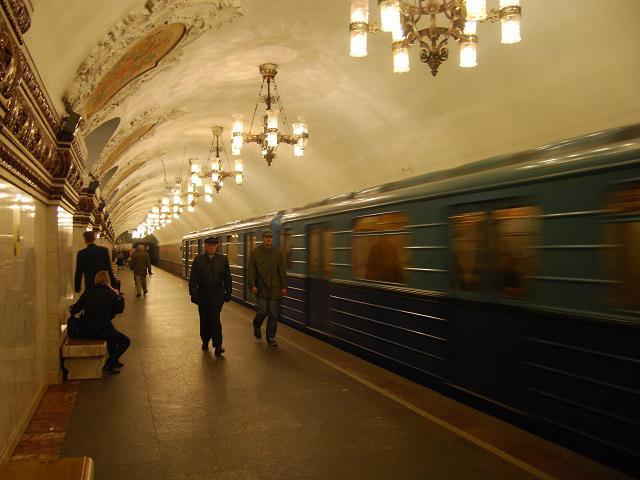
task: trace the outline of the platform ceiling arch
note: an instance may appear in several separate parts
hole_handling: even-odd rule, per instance
[[[175,0],[33,0],[32,27],[24,38],[46,86],[60,113],[71,108],[84,114],[83,136],[105,121],[119,117],[121,122],[92,169],[99,178],[118,165],[112,180],[102,186],[116,234],[135,228],[175,176],[184,175],[186,158],[205,156],[209,150],[212,125],[223,125],[228,143],[232,112],[251,117],[260,85],[259,64],[269,62],[279,64],[278,85],[289,119],[303,114],[310,127],[309,146],[303,159],[294,158],[290,146],[282,145],[271,168],[260,158],[257,145],[244,146],[245,181],[243,186],[226,185],[211,205],[201,202],[196,210],[155,234],[161,243],[175,241],[190,230],[255,216],[422,173],[449,168],[496,155],[528,149],[554,141],[640,121],[640,55],[639,2],[635,0],[522,0],[522,43],[502,46],[497,25],[480,25],[479,67],[464,70],[457,66],[458,46],[451,46],[451,56],[434,79],[413,49],[410,73],[392,74],[389,38],[385,35],[370,36],[368,57],[356,60],[348,55],[349,0]],[[597,32],[607,32],[610,40],[602,41]],[[372,17],[377,14],[376,2],[371,0]]]

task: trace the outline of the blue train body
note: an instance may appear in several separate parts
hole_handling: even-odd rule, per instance
[[[286,253],[289,272],[289,296],[282,301],[281,320],[386,367],[441,390],[489,408],[611,464],[630,470],[638,465],[640,419],[640,245],[640,191],[640,125],[636,125],[574,139],[514,155],[507,155],[457,168],[339,196],[285,212],[195,232],[183,237],[185,275],[205,236],[220,236],[223,253],[229,253],[236,301],[255,303],[244,282],[248,253],[266,226],[274,230],[276,242]]]

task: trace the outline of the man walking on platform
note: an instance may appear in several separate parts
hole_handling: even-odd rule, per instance
[[[286,271],[283,256],[279,249],[272,248],[272,232],[268,229],[264,229],[262,236],[262,244],[254,249],[251,253],[248,271],[248,284],[258,300],[258,311],[253,323],[254,335],[257,339],[261,339],[261,324],[267,316],[266,341],[270,346],[276,347],[277,343],[275,338],[277,329],[277,321],[279,313],[279,305],[281,298],[287,294],[286,285]]]
[[[136,250],[131,257],[129,265],[134,274],[134,278],[136,291],[136,296],[140,297],[142,291],[146,296],[148,292],[146,278],[147,274],[151,274],[151,263],[149,255],[145,250],[144,244],[139,244],[136,248]]]
[[[95,245],[95,233],[92,231],[84,231],[83,235],[86,246],[87,247],[77,252],[74,286],[75,292],[81,292],[82,278],[84,276],[85,289],[93,288],[95,275],[98,271],[107,271],[110,279],[111,285],[115,288],[119,290],[119,283],[113,272],[109,252],[107,248]]]
[[[200,321],[200,334],[202,342],[202,350],[208,350],[208,342],[212,341],[215,355],[219,356],[226,351],[222,346],[222,328],[220,320],[220,314],[223,304],[231,300],[232,284],[229,263],[227,257],[217,252],[218,248],[218,238],[210,237],[205,240],[205,253],[194,257],[189,280],[189,290],[192,303],[197,303]]]

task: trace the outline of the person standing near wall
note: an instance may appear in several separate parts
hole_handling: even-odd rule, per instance
[[[218,238],[210,237],[205,240],[205,253],[194,257],[189,280],[189,291],[192,303],[196,303],[198,307],[200,323],[200,334],[202,342],[202,350],[208,350],[208,344],[210,339],[214,347],[214,352],[217,357],[226,351],[222,346],[222,328],[220,320],[220,315],[223,304],[231,300],[232,284],[229,263],[226,256],[218,253]]]
[[[113,272],[109,252],[107,248],[95,245],[95,233],[92,231],[84,231],[83,235],[86,247],[77,253],[74,283],[75,293],[81,292],[82,278],[84,275],[84,281],[85,289],[94,288],[94,279],[97,272],[102,271],[107,271],[110,279],[110,284],[119,290],[119,283]]]
[[[149,255],[145,250],[144,245],[140,244],[136,248],[136,250],[131,257],[130,262],[130,267],[133,271],[136,291],[136,297],[140,297],[142,291],[146,296],[148,292],[146,279],[147,275],[151,273],[151,263]]]
[[[286,271],[283,256],[279,249],[273,248],[272,243],[273,238],[271,230],[265,228],[262,235],[262,244],[252,250],[250,258],[248,272],[248,284],[252,291],[257,297],[258,303],[257,314],[253,322],[254,335],[257,339],[261,339],[261,324],[267,316],[266,339],[267,343],[274,348],[278,345],[275,338],[277,329],[277,321],[279,313],[279,306],[281,298],[287,294],[286,285]]]

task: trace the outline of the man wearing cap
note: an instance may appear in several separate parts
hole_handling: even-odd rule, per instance
[[[229,264],[226,256],[217,252],[218,246],[218,238],[210,237],[205,240],[205,253],[194,257],[189,280],[189,290],[192,302],[198,305],[200,324],[200,334],[202,342],[202,350],[208,350],[208,342],[212,341],[215,355],[219,356],[226,351],[222,346],[222,328],[220,320],[220,313],[224,302],[231,301],[232,283]]]
[[[283,256],[279,249],[273,248],[272,243],[273,238],[271,230],[265,228],[262,235],[262,244],[254,249],[251,253],[248,271],[248,284],[252,292],[257,296],[258,304],[258,311],[253,323],[254,335],[257,339],[261,338],[261,326],[267,316],[266,339],[268,344],[273,347],[277,346],[276,335],[280,299],[287,294],[286,285],[286,271]]]

